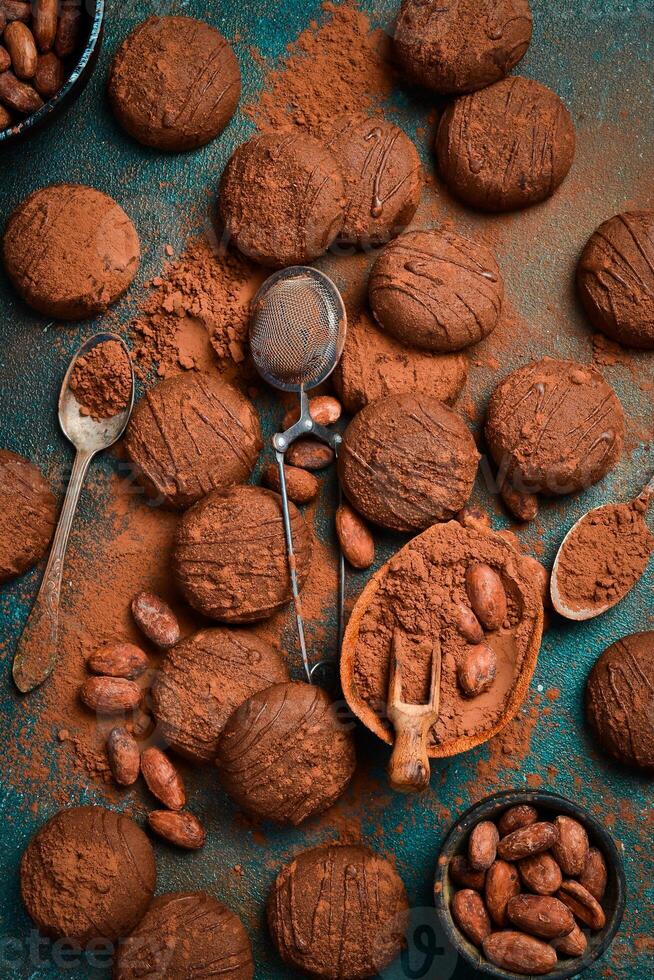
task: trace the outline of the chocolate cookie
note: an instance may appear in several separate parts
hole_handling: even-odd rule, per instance
[[[488,445],[499,469],[501,483],[506,478],[518,491],[554,495],[571,493],[588,487],[604,477],[620,458],[624,440],[624,417],[622,407],[614,391],[595,368],[574,362],[545,358],[513,371],[496,388],[490,400],[485,428]]]
[[[365,247],[384,243],[401,232],[412,219],[419,204],[422,184],[422,168],[416,148],[409,138],[396,126],[380,118],[369,118],[360,114],[345,114],[337,119],[326,143],[339,164],[345,180],[346,207],[344,224],[340,236],[341,241]]]
[[[365,311],[349,324],[344,350],[333,376],[334,385],[346,411],[353,415],[370,402],[389,395],[419,392],[449,404],[455,401],[466,382],[468,366],[465,356],[458,354],[436,354],[407,348],[392,337],[377,328]]]
[[[396,531],[414,531],[423,529],[438,521],[446,520],[463,507],[470,495],[475,478],[479,457],[473,437],[459,416],[436,399],[420,394],[406,394],[385,398],[370,404],[357,415],[346,429],[338,462],[339,477],[348,500],[363,516],[375,523]]]
[[[329,844],[302,852],[278,874],[267,902],[267,918],[273,940],[285,964],[295,970],[317,977],[351,980],[375,976],[393,961],[402,948],[409,915],[408,899],[403,882],[389,861],[363,846],[342,844]]]
[[[5,231],[3,245],[5,269],[16,290],[26,302],[44,316],[67,320],[81,320],[102,313],[126,291],[135,276],[140,260],[140,244],[135,228],[121,207],[111,198],[97,190],[79,185],[58,184],[36,191],[17,207],[10,218]]]
[[[654,210],[621,213],[600,225],[590,238],[580,258],[577,270],[577,286],[585,309],[594,327],[625,346],[654,350]]]
[[[569,112],[556,94],[538,82],[517,76],[506,79],[471,95],[461,97],[448,107],[443,115],[437,132],[436,151],[440,174],[452,193],[466,203],[481,210],[502,212],[527,207],[550,197],[565,178],[572,164],[575,150],[575,132]]]
[[[228,721],[219,743],[217,759],[222,785],[235,803],[251,814],[285,824],[297,825],[332,806],[345,790],[355,770],[356,760],[353,736],[338,715],[327,695],[322,689],[305,683],[290,682],[271,686],[255,694],[240,706]]]
[[[238,105],[241,87],[239,66],[233,50],[221,34],[210,25],[186,16],[152,16],[136,27],[119,48],[110,69],[108,91],[111,104],[118,121],[129,134],[141,143],[160,150],[177,151],[191,150],[206,144],[220,133],[230,121]]]
[[[223,173],[219,193],[219,212],[226,231],[242,253],[266,266],[278,267],[308,263],[326,251],[342,230],[346,200],[344,182],[337,161],[329,149],[312,137],[299,131],[284,130],[256,135],[236,150]]]
[[[21,456],[8,450],[0,449],[0,583],[6,582],[28,570],[44,556],[52,539],[56,517],[56,499],[37,467]]]
[[[625,765],[639,767],[647,771],[654,771],[654,631],[632,634],[620,639],[605,650],[595,664],[588,679],[586,690],[586,711],[588,720],[599,743],[606,752]]]
[[[395,31],[394,46],[400,66],[408,80],[440,93],[463,93],[483,88],[503,78],[522,59],[530,43],[532,31],[532,16],[528,0],[501,0],[491,3],[474,0],[440,3],[422,0],[403,0]]]
[[[504,283],[495,259],[486,247],[452,232],[433,229],[406,233],[385,248],[374,263],[369,280],[369,295],[372,311],[378,323],[398,340],[410,346],[438,352],[456,351],[476,343],[491,333],[499,322],[504,296]]]
[[[135,408],[126,433],[125,447],[138,479],[150,497],[178,509],[186,508],[209,492],[248,480],[263,444],[257,412],[251,401],[236,388],[216,376],[192,372],[166,379],[145,393]]]
[[[254,968],[250,939],[239,917],[209,894],[202,892],[164,894],[155,898],[134,932],[120,945],[114,968],[113,980],[143,980],[146,976],[163,980],[181,980],[192,977],[197,979],[220,976],[221,980],[253,980]]]
[[[275,493],[255,486],[238,486],[226,491],[210,493],[186,512],[179,526],[173,553],[173,572],[181,592],[192,607],[210,618],[235,623],[265,619],[288,603],[292,597],[280,497]],[[289,503],[300,588],[308,575],[312,546],[311,535],[303,517],[294,505]]]
[[[288,669],[278,653],[266,642],[247,630],[215,628],[203,630],[183,640],[167,653],[155,677],[151,690],[153,711],[163,738],[179,753],[195,762],[210,762],[215,758],[220,734],[233,711],[254,693],[276,683],[289,680]]]
[[[154,855],[150,842],[141,829],[128,817],[103,808],[86,806],[62,810],[41,827],[27,846],[20,863],[20,883],[22,900],[28,913],[43,934],[56,939],[67,939],[84,947],[96,939],[116,940],[125,937],[139,922],[149,905],[155,888],[156,874]]]

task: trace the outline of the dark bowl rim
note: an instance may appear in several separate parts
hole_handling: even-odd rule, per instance
[[[60,104],[65,101],[80,80],[86,69],[100,41],[105,14],[105,0],[93,0],[95,8],[89,36],[79,61],[70,75],[60,90],[40,108],[15,126],[0,132],[0,145],[8,145],[25,137],[31,130],[39,127],[49,115],[56,112]]]
[[[460,851],[462,841],[479,820],[489,816],[500,804],[503,808],[522,803],[556,808],[584,822],[591,835],[598,843],[606,857],[609,880],[613,879],[616,897],[614,906],[601,933],[601,940],[591,949],[590,945],[581,957],[559,961],[559,966],[545,976],[553,980],[563,980],[579,975],[603,956],[620,928],[626,905],[626,881],[623,862],[613,839],[605,827],[589,810],[558,793],[544,790],[503,790],[486,797],[469,807],[449,830],[441,847],[434,883],[434,897],[437,914],[448,940],[467,963],[480,973],[503,980],[524,980],[524,975],[504,970],[484,959],[475,946],[465,938],[453,921],[446,897],[446,888],[449,859]]]

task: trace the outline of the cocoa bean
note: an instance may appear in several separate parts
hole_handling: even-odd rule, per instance
[[[471,889],[464,889],[455,893],[451,903],[451,911],[453,919],[464,934],[474,945],[481,946],[483,939],[491,933],[491,923],[483,901],[479,893]]]
[[[53,98],[64,84],[64,65],[54,52],[49,52],[40,56],[38,60],[36,72],[34,79],[34,85],[38,93],[46,100]]]
[[[287,497],[297,504],[305,504],[315,499],[319,491],[319,484],[315,476],[306,470],[298,467],[285,465],[284,469]],[[281,482],[278,468],[276,464],[269,464],[263,471],[263,483],[268,487],[276,492],[281,494]]]
[[[45,53],[51,50],[55,41],[58,24],[58,0],[32,0],[32,25],[34,36],[40,52]]]
[[[468,862],[471,868],[478,871],[487,871],[496,859],[496,851],[499,838],[497,827],[490,821],[482,821],[474,827],[470,835],[468,843]]]
[[[461,602],[456,602],[454,609],[454,616],[456,626],[459,632],[468,643],[473,644],[478,644],[482,642],[484,638],[483,630],[477,618],[473,612],[468,606]]]
[[[518,520],[522,522],[527,522],[535,519],[538,513],[538,499],[536,495],[528,493],[524,493],[516,490],[510,485],[506,483],[502,485],[500,492],[503,500],[508,510]]]
[[[451,860],[449,864],[449,874],[453,882],[465,888],[472,888],[478,891],[483,891],[486,878],[486,871],[478,871],[471,868],[466,857],[462,855],[455,855]]]
[[[11,57],[8,51],[4,47],[0,46],[0,73],[8,70],[11,66]]]
[[[561,815],[556,818],[554,822],[559,834],[558,840],[552,849],[553,855],[566,877],[577,877],[582,873],[587,861],[589,849],[589,840],[585,829],[578,821],[568,816]]]
[[[34,38],[29,27],[20,21],[14,21],[6,27],[3,37],[3,43],[10,56],[12,69],[17,78],[27,81],[33,78],[36,72],[38,55]]]
[[[148,824],[154,832],[171,843],[181,848],[192,850],[201,848],[206,840],[206,833],[200,821],[192,814],[188,812],[172,812],[168,810],[158,810],[148,814]]]
[[[155,747],[149,747],[141,755],[141,770],[147,786],[151,793],[159,799],[168,809],[177,811],[182,809],[186,801],[186,796],[183,781],[176,769],[165,754],[159,749]]]
[[[142,694],[140,688],[132,681],[126,679],[107,676],[91,677],[83,684],[80,693],[81,699],[86,706],[100,714],[114,714],[129,711],[137,707],[140,702]]]
[[[457,673],[459,685],[465,696],[472,698],[477,697],[489,689],[495,680],[497,669],[497,658],[494,650],[486,644],[482,643],[470,647],[465,651],[459,663]]]
[[[92,673],[107,676],[134,679],[142,675],[148,666],[148,658],[142,649],[130,643],[118,643],[104,646],[93,653],[87,660],[87,667]]]
[[[60,13],[55,42],[55,52],[60,58],[64,59],[74,53],[78,43],[81,25],[81,7],[75,0],[68,2],[64,1]]]
[[[0,12],[4,17],[7,22],[20,21],[26,24],[31,20],[31,4],[22,0],[0,0]]]
[[[495,570],[485,563],[475,563],[468,568],[466,574],[466,587],[469,599],[473,610],[482,625],[488,630],[495,631],[501,627],[507,615],[507,596],[501,578]]]
[[[521,931],[549,940],[567,935],[574,929],[574,917],[568,908],[560,901],[552,896],[536,895],[518,895],[509,900],[507,907],[507,914],[509,921]]]
[[[320,470],[330,465],[334,460],[334,452],[329,446],[310,438],[301,438],[290,446],[286,454],[286,461],[293,466],[313,471]]]
[[[175,645],[180,640],[180,630],[178,621],[172,609],[157,595],[147,592],[141,592],[132,601],[132,615],[141,632],[154,644],[163,649],[167,649]]]
[[[513,865],[501,860],[496,860],[486,874],[485,891],[486,904],[491,917],[495,924],[503,928],[507,923],[506,909],[509,900],[520,892],[520,884],[517,870]]]
[[[320,425],[327,426],[335,423],[340,419],[342,412],[342,407],[339,401],[332,396],[317,396],[309,400],[309,412],[313,420]],[[287,411],[282,422],[282,431],[285,431],[297,422],[300,417],[300,410],[298,405]]]
[[[360,570],[369,568],[374,563],[375,553],[375,545],[373,536],[365,522],[355,510],[345,502],[336,511],[336,532],[343,554],[350,565]]]
[[[555,825],[549,822],[538,822],[529,826],[521,828],[509,834],[500,840],[498,847],[498,855],[506,861],[516,861],[547,850],[551,849],[558,839],[558,831]]]
[[[601,902],[606,889],[607,879],[607,870],[605,861],[601,852],[596,848],[590,848],[585,865],[579,877],[580,884],[585,887],[598,902]]]
[[[115,781],[122,786],[131,786],[138,777],[140,769],[140,752],[138,744],[132,735],[123,727],[116,727],[110,732],[107,742],[107,751],[109,763]]]
[[[556,965],[557,959],[556,952],[546,943],[529,935],[512,930],[493,933],[483,941],[483,950],[486,957],[491,963],[506,970],[526,975],[544,975],[553,970]]]
[[[26,83],[19,80],[10,69],[0,74],[0,101],[6,108],[24,116],[31,115],[43,106],[43,102],[36,90]]]
[[[504,837],[516,830],[530,825],[538,821],[538,812],[533,806],[526,804],[520,804],[510,808],[504,812],[499,821],[498,826],[500,837]]]
[[[578,925],[575,923],[573,930],[566,936],[552,940],[551,944],[558,954],[564,957],[576,957],[580,956],[585,952],[587,945],[587,938]]]
[[[568,880],[563,883],[556,897],[567,906],[577,919],[594,931],[598,931],[603,928],[606,922],[605,914],[601,906],[588,889],[576,881]]]
[[[540,895],[552,895],[556,893],[562,884],[562,875],[560,867],[549,852],[544,852],[526,858],[520,861],[518,866],[521,878],[528,890]]]

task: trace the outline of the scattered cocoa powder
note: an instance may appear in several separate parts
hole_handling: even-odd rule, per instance
[[[129,359],[121,343],[116,340],[109,340],[96,345],[87,353],[77,358],[69,380],[70,387],[80,406],[80,414],[101,421],[115,416],[128,405],[132,390],[132,372]]]

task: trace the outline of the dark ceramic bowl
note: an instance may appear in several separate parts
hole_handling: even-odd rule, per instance
[[[84,19],[76,64],[70,75],[58,93],[35,113],[19,121],[15,126],[0,133],[0,149],[4,146],[12,146],[53,122],[75,102],[84,89],[91,75],[100,52],[105,11],[105,0],[82,0],[83,17]]]
[[[435,901],[438,917],[450,942],[467,963],[483,975],[510,980],[520,980],[522,975],[504,970],[487,961],[481,951],[466,939],[453,920],[450,911],[450,902],[455,889],[449,879],[448,868],[450,859],[455,855],[466,853],[468,836],[474,826],[482,820],[496,820],[507,808],[519,804],[530,804],[537,808],[544,818],[562,814],[575,818],[586,828],[591,844],[599,849],[605,858],[607,869],[607,887],[602,903],[606,916],[606,924],[603,930],[588,935],[588,945],[582,957],[560,959],[556,968],[545,976],[554,980],[563,980],[580,974],[603,955],[619,929],[625,908],[626,886],[622,861],[611,837],[603,826],[591,813],[570,800],[553,793],[541,792],[508,791],[495,794],[474,805],[463,815],[450,831],[441,850],[435,878]]]

